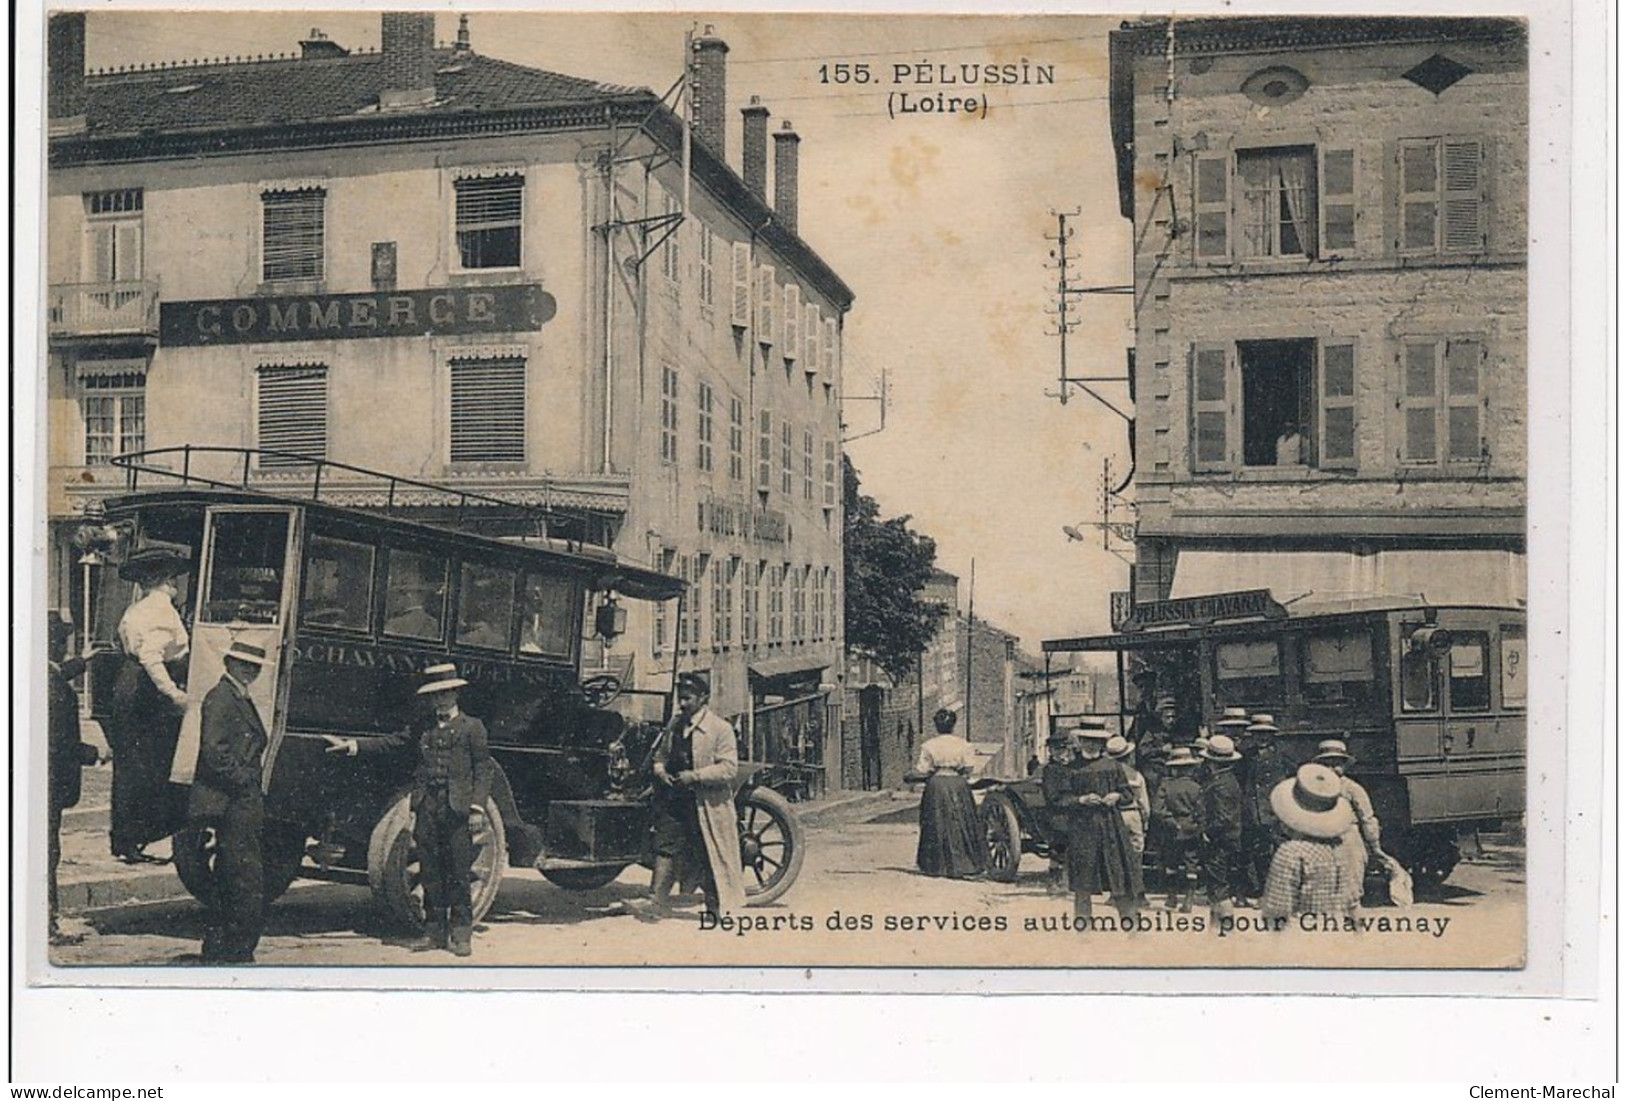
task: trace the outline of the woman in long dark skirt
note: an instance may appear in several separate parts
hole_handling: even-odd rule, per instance
[[[1125,921],[1131,919],[1139,907],[1143,889],[1141,868],[1118,806],[1131,802],[1134,796],[1122,767],[1103,753],[1109,732],[1102,728],[1086,727],[1078,731],[1078,764],[1070,773],[1068,791],[1061,796],[1060,804],[1068,808],[1067,862],[1070,883],[1074,893],[1074,915],[1087,929],[1094,895],[1105,891]]]
[[[976,768],[976,757],[968,742],[952,734],[958,717],[952,710],[942,709],[933,717],[938,735],[924,743],[909,779],[926,783],[920,810],[920,834],[917,856],[918,868],[927,875],[961,879],[981,877],[986,871],[987,854],[985,839],[967,777]]]

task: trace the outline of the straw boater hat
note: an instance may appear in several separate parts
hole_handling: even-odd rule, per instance
[[[1311,762],[1300,767],[1295,776],[1283,780],[1275,786],[1270,795],[1271,808],[1279,820],[1289,829],[1311,837],[1327,839],[1343,836],[1355,823],[1352,807],[1341,795],[1341,779],[1326,766]]]
[[[233,640],[224,658],[261,666],[267,664],[266,652],[264,648],[239,640]]]
[[[1282,732],[1275,724],[1272,715],[1265,713],[1253,714],[1247,730],[1248,733],[1263,733],[1278,734]]]
[[[1165,767],[1186,766],[1193,766],[1201,764],[1198,758],[1194,755],[1189,747],[1180,746],[1172,749],[1164,762]]]
[[[1201,755],[1205,760],[1220,762],[1231,762],[1241,760],[1241,755],[1236,751],[1233,739],[1227,735],[1217,734],[1211,737],[1207,746],[1202,749]]]
[[[1345,742],[1338,739],[1330,739],[1319,742],[1314,761],[1338,760],[1351,763],[1356,759],[1348,750]]]
[[[428,695],[439,692],[465,687],[469,682],[459,676],[455,663],[445,663],[427,667],[423,671],[423,682],[417,690],[417,695]]]
[[[1228,707],[1223,710],[1223,714],[1215,724],[1216,728],[1246,728],[1249,724],[1249,718],[1247,710],[1241,707]]]
[[[1080,722],[1075,731],[1078,737],[1094,740],[1107,741],[1112,737],[1103,720],[1084,719]]]
[[[182,549],[166,547],[146,547],[133,552],[118,569],[120,579],[148,586],[187,571],[189,567],[189,555]]]
[[[1135,744],[1120,736],[1113,736],[1106,742],[1105,751],[1107,756],[1114,759],[1126,758],[1135,750]]]

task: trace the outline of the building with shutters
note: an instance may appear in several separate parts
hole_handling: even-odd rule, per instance
[[[1515,601],[1525,597],[1528,89],[1525,27],[1517,20],[1376,18],[1148,19],[1112,33],[1110,108],[1122,215],[1134,225],[1136,596],[1140,602],[1231,589],[1270,588],[1279,599],[1423,592],[1430,600]]]
[[[186,445],[257,450],[245,471],[251,485],[300,489],[314,479],[309,456],[553,509],[554,534],[589,540],[686,578],[692,586],[681,610],[631,606],[625,635],[588,651],[588,663],[647,687],[668,684],[674,667],[710,672],[716,709],[738,721],[754,756],[818,764],[839,710],[842,568],[838,448],[842,321],[854,295],[797,232],[798,137],[787,124],[773,135],[774,192],[768,192],[768,108],[752,102],[743,113],[743,170],[726,163],[726,43],[709,33],[693,41],[691,133],[655,94],[515,65],[475,52],[466,16],[453,44],[436,45],[432,14],[383,13],[381,50],[352,51],[314,31],[291,56],[85,73],[85,15],[51,16],[47,233],[50,601],[81,608],[88,570],[72,543],[88,509],[124,482],[113,455]],[[335,469],[323,472],[322,497],[362,507],[380,504],[376,488]],[[237,465],[194,455],[192,471],[237,478]],[[395,502],[430,512],[457,505],[426,491]],[[92,609],[97,633],[110,633],[118,609]]]

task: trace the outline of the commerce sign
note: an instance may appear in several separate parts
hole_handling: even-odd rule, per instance
[[[556,314],[556,300],[536,284],[458,287],[351,294],[268,296],[234,299],[163,302],[160,307],[160,343],[166,346],[199,346],[296,341],[524,332],[538,330]]]
[[[1258,589],[1191,597],[1134,605],[1131,615],[1113,627],[1126,633],[1157,627],[1206,625],[1222,620],[1257,619],[1277,620],[1287,618],[1286,609],[1274,600],[1269,589]]]

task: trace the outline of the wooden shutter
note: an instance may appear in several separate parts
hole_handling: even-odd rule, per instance
[[[770,265],[762,265],[758,273],[759,283],[757,299],[758,312],[756,332],[757,341],[764,345],[771,345],[777,342],[776,322],[777,310],[777,287],[774,267]]]
[[[1319,467],[1331,469],[1354,469],[1357,465],[1357,365],[1356,348],[1353,341],[1338,339],[1320,344],[1318,425],[1317,454]]]
[[[524,359],[452,361],[450,365],[450,462],[522,462],[525,458],[525,415],[526,365]]]
[[[1321,150],[1320,181],[1321,210],[1319,256],[1352,256],[1357,252],[1355,227],[1356,211],[1356,157],[1353,149]]]
[[[751,312],[751,260],[749,243],[735,241],[732,245],[732,302],[729,320],[734,327],[745,329],[750,326]]]
[[[1230,237],[1231,202],[1230,197],[1230,159],[1228,154],[1210,155],[1199,154],[1194,157],[1193,168],[1194,185],[1195,257],[1198,261],[1228,260],[1231,254]]]
[[[258,373],[258,447],[266,450],[290,452],[313,459],[325,458],[327,453],[327,368],[323,364],[261,367]],[[259,465],[264,468],[301,465],[298,460],[281,456],[261,455]]]
[[[823,507],[827,509],[833,509],[836,505],[837,466],[836,461],[836,445],[834,440],[825,440],[824,445],[823,470]]]
[[[822,346],[822,369],[825,375],[826,385],[832,384],[838,375],[840,360],[840,332],[837,318],[825,318]]]
[[[784,287],[783,356],[786,360],[796,360],[801,355],[801,329],[803,317],[800,287],[795,284],[788,284]]]
[[[1439,454],[1439,429],[1438,344],[1432,340],[1404,342],[1401,354],[1401,460],[1406,463],[1437,463]]]
[[[823,325],[820,306],[815,303],[808,303],[805,308],[804,335],[804,345],[802,360],[802,365],[809,374],[816,374],[821,366]]]
[[[1231,469],[1234,437],[1231,393],[1234,387],[1234,352],[1229,344],[1195,344],[1191,354],[1191,405],[1192,415],[1191,447],[1192,469],[1198,473]]]
[[[319,280],[323,279],[325,190],[312,188],[294,191],[271,191],[263,193],[262,276],[265,282],[296,280]]]
[[[772,415],[771,410],[761,410],[759,414],[757,456],[757,489],[765,494],[771,491],[773,482],[773,446]]]
[[[1481,340],[1474,338],[1446,340],[1443,357],[1445,410],[1444,440],[1446,460],[1453,462],[1481,462],[1484,450],[1482,407],[1484,402],[1483,369],[1486,348]]]
[[[1401,252],[1431,252],[1437,250],[1439,197],[1440,189],[1437,140],[1429,139],[1418,141],[1402,141],[1398,147],[1398,164],[1400,217],[1398,247]]]
[[[1441,250],[1447,252],[1477,252],[1485,249],[1486,241],[1483,214],[1483,146],[1477,139],[1449,139],[1442,140],[1442,223]]]

